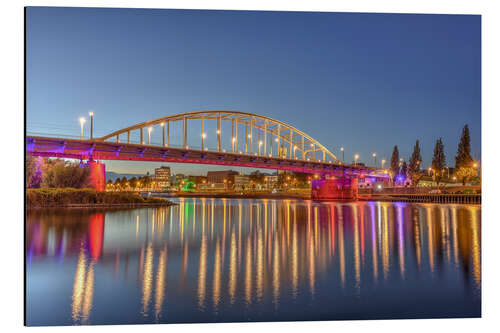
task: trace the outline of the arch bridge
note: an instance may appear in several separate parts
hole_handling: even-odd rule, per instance
[[[316,189],[316,197],[327,197],[338,188],[347,188],[351,191],[357,183],[357,178],[365,176],[378,177],[388,176],[366,166],[345,164],[323,145],[304,132],[290,125],[266,116],[237,111],[211,110],[175,114],[136,124],[109,134],[99,138],[93,138],[91,129],[90,139],[83,138],[79,139],[53,138],[28,136],[26,150],[37,156],[72,158],[84,160],[121,160],[208,164],[273,169],[317,174],[321,175],[320,183],[312,184],[313,197]],[[103,164],[97,163],[101,166],[98,172],[105,180]]]

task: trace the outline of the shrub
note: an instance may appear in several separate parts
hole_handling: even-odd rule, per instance
[[[144,198],[137,194],[132,192],[99,192],[89,188],[80,189],[68,188],[40,188],[36,189],[27,189],[26,194],[26,203],[27,207],[50,207],[63,206],[73,204],[103,204],[144,203],[165,203],[165,199],[153,198]]]

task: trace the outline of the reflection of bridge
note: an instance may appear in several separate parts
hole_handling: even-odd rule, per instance
[[[313,190],[324,186],[325,181],[330,184],[343,189],[341,197],[353,197],[352,188],[358,187],[352,181],[362,176],[385,177],[372,168],[345,164],[341,161],[323,145],[305,133],[280,121],[267,117],[254,114],[235,111],[199,111],[173,115],[137,124],[114,132],[100,138],[93,138],[91,133],[91,140],[39,137],[27,137],[27,150],[36,156],[60,157],[87,160],[122,160],[209,164],[286,170],[290,171],[319,174],[324,178],[317,181],[322,183],[313,184]],[[213,137],[207,134],[209,130],[214,132]],[[104,172],[104,168],[100,167],[99,174]],[[318,193],[318,197],[326,194]],[[349,193],[343,193],[347,188]]]

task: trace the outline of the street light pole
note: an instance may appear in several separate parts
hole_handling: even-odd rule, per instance
[[[376,170],[377,166],[376,157],[376,153],[373,153],[372,155],[374,158],[374,167]]]
[[[83,128],[85,121],[86,121],[84,117],[81,117],[79,118],[81,130],[81,138],[82,140],[84,136],[83,133]]]
[[[344,147],[341,147],[342,157],[342,165],[344,165]]]
[[[89,112],[90,120],[90,138],[92,141],[93,137],[93,111],[91,111]]]
[[[354,161],[355,161],[354,165],[357,166],[357,161],[359,157],[358,153],[357,155],[356,153],[354,156]]]

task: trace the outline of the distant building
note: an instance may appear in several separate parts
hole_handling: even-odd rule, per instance
[[[264,183],[265,185],[268,189],[272,188],[276,186],[278,182],[278,175],[266,175],[264,179]]]
[[[171,184],[171,172],[170,167],[163,166],[155,169],[155,173],[154,180],[156,182],[156,186],[160,189],[169,188]]]
[[[190,175],[191,176],[187,176],[187,179],[195,183],[197,189],[198,188],[202,189],[206,188],[207,181],[207,177],[206,176]]]
[[[226,170],[224,171],[208,171],[207,174],[207,181],[210,185],[214,183],[214,187],[219,188],[220,188],[222,184],[222,188],[228,189],[232,189],[234,186],[234,179],[236,175],[239,175],[239,173],[235,171],[231,170]]]
[[[184,174],[180,173],[177,174],[176,173],[172,179],[172,184],[178,185],[181,181],[185,179],[187,177]]]
[[[244,190],[249,188],[250,184],[250,178],[249,176],[241,175],[235,175],[234,178],[234,189],[237,190]]]

